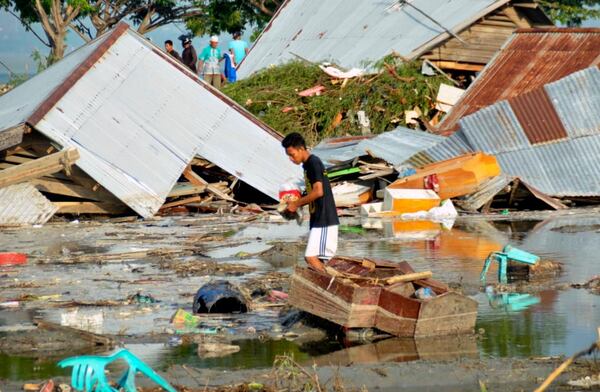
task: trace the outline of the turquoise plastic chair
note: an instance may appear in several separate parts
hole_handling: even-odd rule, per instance
[[[484,266],[480,275],[480,280],[484,286],[485,285],[487,272],[492,262],[495,261],[499,264],[498,269],[498,281],[503,284],[506,284],[508,280],[507,275],[508,262],[511,261],[518,262],[531,265],[535,265],[540,259],[538,256],[514,247],[506,245],[501,252],[491,252],[485,261]]]
[[[63,368],[72,366],[71,384],[74,389],[80,391],[93,392],[117,392],[122,389],[128,392],[136,392],[135,380],[135,376],[138,371],[145,375],[168,392],[177,392],[174,388],[151,368],[126,349],[123,349],[109,356],[94,356],[90,355],[73,357],[65,359],[59,362],[57,365]],[[106,365],[120,359],[124,360],[129,366],[118,382],[116,389],[110,386],[105,374]]]

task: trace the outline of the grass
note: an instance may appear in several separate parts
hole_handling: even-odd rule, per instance
[[[423,114],[424,120],[429,120],[434,112],[434,103],[440,83],[446,81],[443,76],[428,77],[421,74],[421,62],[413,62],[396,65],[392,57],[381,62],[378,73],[348,80],[345,86],[337,80],[333,80],[315,65],[297,61],[263,70],[249,78],[224,87],[223,92],[239,103],[267,124],[282,134],[301,132],[311,145],[325,138],[348,135],[361,135],[360,126],[357,121],[357,112],[363,109],[369,118],[372,134],[392,130],[399,125],[404,125],[404,111],[418,107]],[[325,86],[325,90],[320,96],[302,97],[297,93],[317,85]]]

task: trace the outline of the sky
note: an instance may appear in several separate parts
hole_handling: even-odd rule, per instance
[[[30,55],[37,49],[46,56],[50,50],[36,38],[33,33],[27,31],[16,18],[5,11],[0,9],[0,61],[8,66],[12,72],[19,74],[36,73],[36,65]],[[146,34],[149,39],[162,48],[165,40],[170,39],[174,42],[175,49],[181,54],[182,50],[180,43],[177,39],[180,35],[185,33],[185,27],[173,23]],[[76,33],[69,31],[67,35],[67,53],[80,47],[84,42]],[[208,44],[209,36],[193,37],[193,44],[198,52]],[[222,50],[226,49],[231,38],[230,34],[220,34],[220,46]],[[33,28],[41,36],[45,38],[42,28],[39,24]],[[0,74],[8,73],[7,69],[0,65]],[[249,36],[251,32],[247,30],[245,34]],[[243,39],[248,40],[244,35]]]
[[[0,61],[5,64],[15,73],[36,73],[36,66],[31,56],[35,49],[46,55],[50,51],[31,32],[27,32],[18,20],[4,10],[0,10]],[[177,37],[184,33],[184,26],[177,24],[171,24],[146,34],[153,42],[162,47],[165,40],[170,39],[174,42],[176,50],[181,53],[182,49]],[[83,44],[83,40],[70,30],[67,36],[67,53],[77,48]],[[198,52],[208,44],[209,36],[193,37],[193,44]],[[225,50],[231,37],[227,34],[220,34],[220,49]],[[600,27],[600,20],[590,20],[585,22],[583,26]],[[43,37],[43,29],[38,25],[33,27],[39,35]],[[248,37],[251,33],[251,29],[247,29],[243,38],[248,41]],[[0,65],[0,74],[7,73],[6,69]]]

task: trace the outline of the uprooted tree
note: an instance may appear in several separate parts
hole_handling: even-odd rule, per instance
[[[0,0],[0,7],[19,19],[25,28],[33,34],[50,49],[49,63],[56,61],[64,57],[66,34],[70,28],[86,41],[90,40],[103,33],[121,21],[127,21],[136,26],[139,33],[144,34],[168,24],[176,22],[185,22],[187,26],[194,34],[214,33],[241,30],[248,24],[262,26],[281,4],[283,0],[124,0]],[[32,27],[36,23],[40,23],[46,37],[38,35]]]

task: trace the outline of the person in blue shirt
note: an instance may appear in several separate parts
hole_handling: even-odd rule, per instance
[[[218,46],[218,36],[211,36],[209,45],[204,48],[199,56],[199,60],[198,64],[199,72],[203,73],[204,79],[206,82],[218,89],[221,87],[221,76],[220,61],[223,59],[220,48]]]
[[[236,66],[240,64],[244,57],[248,54],[249,50],[249,44],[245,41],[241,40],[241,32],[234,32],[233,35],[233,40],[229,44],[228,48],[231,53],[234,57],[235,62]]]

